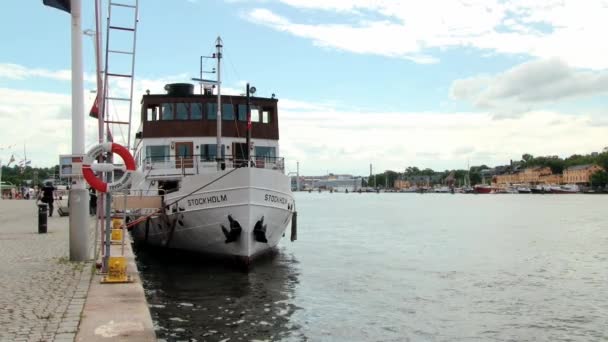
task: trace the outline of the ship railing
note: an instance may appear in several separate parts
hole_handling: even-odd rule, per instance
[[[154,176],[189,175],[209,172],[213,169],[217,169],[217,160],[212,156],[188,156],[170,155],[172,156],[154,157],[146,157],[143,161],[143,165],[144,171]],[[244,167],[250,167],[277,170],[284,173],[284,158],[280,157],[258,156],[252,156],[249,160],[228,155],[223,158],[220,162],[224,169],[230,169]]]

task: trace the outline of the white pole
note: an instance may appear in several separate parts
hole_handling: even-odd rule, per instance
[[[104,132],[105,108],[105,94],[102,73],[103,63],[101,55],[102,53],[102,26],[101,21],[102,9],[101,0],[95,0],[95,49],[96,63],[97,85],[97,92],[96,97],[98,108],[98,141],[100,144],[104,142]],[[97,242],[99,235],[101,238],[99,252],[101,252],[104,241],[104,237],[103,233],[105,218],[105,211],[104,207],[105,203],[105,197],[103,193],[99,193],[97,197],[97,211],[95,217],[94,253],[94,258],[97,259],[98,252],[97,247]],[[99,160],[101,163],[101,156]]]
[[[221,152],[222,152],[222,124],[221,101],[221,71],[222,45],[222,41],[219,35],[216,42],[217,72],[217,85],[218,89],[217,98],[217,113],[216,117],[217,123],[217,142],[216,157],[218,161],[217,168],[221,171],[221,164],[223,160]]]
[[[81,22],[81,0],[71,0],[71,26],[72,86],[72,154],[77,155],[83,155],[85,142],[84,99],[83,70],[82,35]],[[88,217],[89,195],[84,184],[84,180],[82,176],[72,177],[72,183],[70,191],[69,240],[70,261],[85,261],[90,258],[89,254]]]

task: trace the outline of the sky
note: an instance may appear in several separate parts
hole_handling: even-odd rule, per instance
[[[408,165],[439,170],[465,168],[469,165],[502,165],[521,158],[522,154],[566,156],[600,151],[608,145],[608,46],[605,35],[608,29],[608,0],[449,0],[408,1],[386,0],[141,0],[136,44],[134,113],[144,92],[163,93],[164,83],[185,82],[199,75],[199,58],[214,53],[215,39],[220,35],[225,43],[222,76],[225,93],[242,94],[247,81],[257,88],[259,97],[275,94],[279,101],[280,145],[288,172],[294,172],[299,161],[301,175],[317,175],[329,173],[369,174],[370,163],[376,172],[389,170],[403,171]],[[34,167],[58,164],[58,155],[71,153],[70,15],[33,1],[10,1],[3,5],[0,29],[0,159],[5,165],[13,153],[18,162],[26,152]],[[92,38],[84,35],[85,87],[85,108],[90,108],[95,96],[95,64]],[[93,0],[83,1],[83,29],[94,29]],[[111,49],[128,49],[132,43],[130,35],[113,34],[110,38]],[[96,119],[86,118],[86,150],[96,143]],[[112,23],[127,25],[133,21],[132,12],[115,10]],[[128,118],[128,107],[113,104],[109,113],[116,119]],[[128,93],[129,83],[112,82],[111,93],[118,96]],[[109,70],[124,71],[129,60],[113,58]],[[127,137],[116,128],[113,135],[120,141]],[[212,69],[214,61],[205,59],[204,70]],[[134,114],[134,130],[139,124]]]

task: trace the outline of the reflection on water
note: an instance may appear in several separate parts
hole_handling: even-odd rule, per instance
[[[298,265],[293,255],[280,252],[275,252],[261,258],[250,272],[244,272],[235,267],[232,263],[220,260],[207,260],[197,255],[150,249],[144,249],[140,246],[136,250],[139,268],[159,340],[213,341],[260,340],[282,340],[297,337],[298,331],[297,326],[290,324],[290,316],[298,309],[293,303],[294,289],[298,282]]]

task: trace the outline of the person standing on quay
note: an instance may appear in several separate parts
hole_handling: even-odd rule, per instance
[[[49,208],[49,217],[52,217],[53,211],[53,205],[55,192],[55,188],[53,186],[51,182],[46,182],[45,186],[41,189],[42,194],[41,199],[42,202],[47,204]]]

